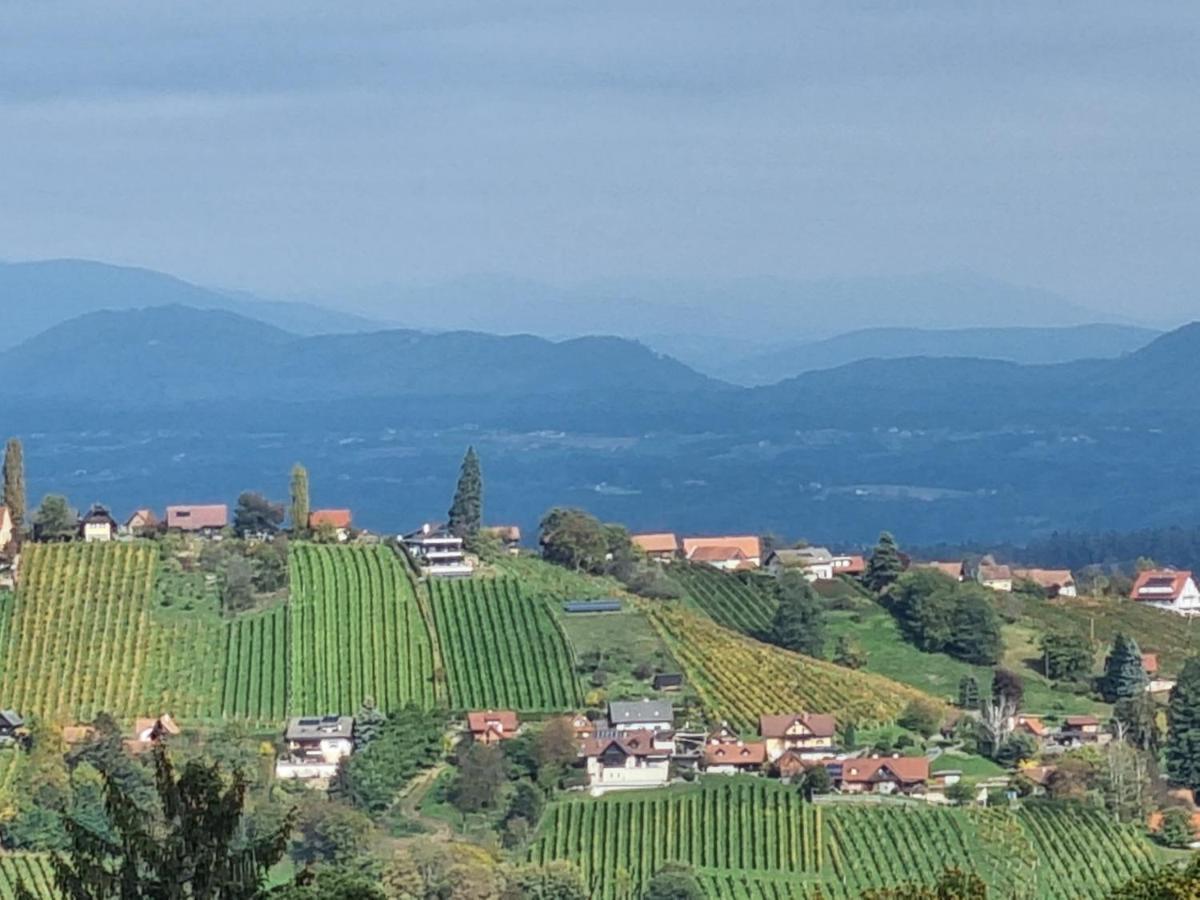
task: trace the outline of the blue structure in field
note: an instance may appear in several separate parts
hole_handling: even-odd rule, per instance
[[[563,604],[564,612],[572,614],[618,612],[623,608],[620,600],[611,599],[604,599],[581,601],[570,601]]]

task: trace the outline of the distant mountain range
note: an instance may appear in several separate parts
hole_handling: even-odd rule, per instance
[[[65,259],[30,262],[0,263],[0,309],[3,315],[3,326],[0,330],[0,350],[11,347],[62,322],[91,312],[168,305],[184,305],[202,309],[217,309],[238,312],[302,335],[368,330],[380,327],[378,323],[359,316],[341,313],[310,304],[264,301],[239,292],[226,292],[198,286],[166,274],[145,269],[117,266],[90,261]]]
[[[767,385],[811,371],[834,368],[864,359],[891,359],[911,357],[951,357],[1001,360],[1025,364],[1047,364],[1085,359],[1114,358],[1141,348],[1162,333],[1156,330],[1129,325],[1091,324],[1048,328],[1024,327],[943,329],[875,328],[855,331],[814,342],[794,343],[766,350],[743,350],[742,354],[715,355],[701,347],[682,347],[673,354],[709,375],[742,385]],[[651,339],[650,343],[669,353],[673,342],[665,340],[660,344]]]

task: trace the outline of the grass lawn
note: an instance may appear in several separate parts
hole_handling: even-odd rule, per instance
[[[827,617],[830,646],[837,637],[845,634],[855,639],[868,653],[865,669],[913,686],[950,702],[956,701],[959,682],[964,675],[973,674],[985,691],[991,680],[991,668],[962,662],[944,654],[923,652],[906,641],[891,615],[872,601],[865,601],[854,611],[831,611]],[[1015,626],[1007,626],[1004,631],[1006,646],[1005,662],[1021,674],[1025,682],[1026,709],[1046,714],[1074,714],[1103,710],[1090,698],[1056,690],[1038,673],[1019,662],[1031,652],[1033,631]],[[1031,654],[1036,658],[1035,647]]]
[[[987,778],[1002,776],[1008,774],[1005,769],[987,758],[974,754],[969,754],[958,751],[949,751],[942,754],[931,763],[931,772],[936,773],[952,770],[957,770],[962,772],[964,780],[973,782]]]

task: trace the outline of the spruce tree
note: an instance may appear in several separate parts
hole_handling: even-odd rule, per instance
[[[291,479],[290,488],[291,502],[290,511],[292,532],[297,535],[305,533],[308,528],[310,510],[309,479],[307,469],[299,463],[295,463],[291,472]]]
[[[819,658],[824,657],[825,632],[822,602],[810,585],[799,573],[789,571],[781,575],[777,582],[778,606],[769,635],[770,642],[783,648]]]
[[[1196,791],[1200,788],[1200,657],[1192,657],[1186,662],[1170,695],[1167,710],[1166,768],[1170,781]]]
[[[24,525],[27,508],[22,443],[17,437],[9,438],[6,446],[3,467],[3,492],[2,503],[9,511],[15,531],[20,533]]]
[[[978,680],[972,675],[967,674],[960,679],[958,687],[958,706],[963,709],[977,709],[980,699],[980,692]]]
[[[368,696],[364,699],[360,708],[354,718],[353,740],[355,752],[361,752],[373,741],[379,736],[387,722],[386,716],[378,710],[373,697]]]
[[[482,505],[483,485],[479,459],[473,447],[468,447],[462,463],[455,493],[448,514],[448,529],[470,545],[478,534],[482,523]]]
[[[1144,689],[1147,679],[1142,663],[1140,650],[1135,640],[1122,633],[1118,633],[1114,639],[1111,651],[1105,661],[1104,673],[1100,681],[1100,690],[1106,702],[1114,703],[1119,700],[1139,695]]]
[[[870,558],[864,578],[866,585],[872,590],[878,593],[886,591],[899,577],[903,570],[903,564],[895,539],[891,533],[883,532]]]

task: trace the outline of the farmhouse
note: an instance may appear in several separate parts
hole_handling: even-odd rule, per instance
[[[488,710],[467,712],[468,729],[474,741],[479,743],[492,744],[515,737],[519,729],[519,720],[516,712],[507,710],[500,711]]]
[[[159,520],[155,513],[149,508],[139,508],[132,513],[125,523],[124,528],[126,532],[135,536],[140,536],[158,529]]]
[[[285,734],[286,751],[276,762],[276,777],[282,779],[327,780],[336,774],[339,761],[353,752],[353,729],[354,721],[352,717],[325,716],[294,718],[289,721]]]
[[[668,732],[674,727],[674,715],[672,703],[665,700],[643,699],[639,701],[610,701],[608,714],[610,726],[618,732],[633,731]]]
[[[940,572],[950,578],[956,581],[963,581],[964,568],[962,561],[929,561],[923,562],[913,563],[913,568],[924,569],[932,569]]]
[[[212,504],[210,505],[180,505],[168,506],[166,512],[167,529],[175,531],[211,536],[219,534],[228,524],[228,507],[223,504]]]
[[[1013,575],[1009,565],[981,562],[975,571],[975,580],[985,587],[998,592],[1011,592],[1013,585]]]
[[[107,509],[99,504],[94,504],[84,516],[79,520],[79,534],[85,542],[108,542],[113,540],[117,533],[118,524]]]
[[[1033,582],[1045,591],[1047,597],[1077,597],[1076,586],[1072,572],[1066,569],[1014,568],[1011,573],[1015,580],[1024,580]]]
[[[884,757],[874,756],[867,758],[851,758],[828,766],[835,785],[844,793],[909,794],[924,793],[930,776],[930,760],[925,757]]]
[[[445,526],[426,523],[419,529],[403,536],[401,542],[405,548],[427,575],[443,577],[466,577],[472,574],[473,566],[466,560],[462,538],[451,533]]]
[[[1040,742],[1049,735],[1049,730],[1040,716],[1022,713],[1015,716],[1011,727],[1015,733],[1025,734]]]
[[[766,761],[766,745],[760,742],[749,743],[741,741],[729,741],[719,740],[706,743],[703,758],[705,771],[714,774],[735,774],[756,772],[760,771]]]
[[[1155,569],[1141,572],[1134,583],[1131,593],[1131,599],[1155,607],[1188,616],[1200,615],[1200,592],[1190,570]]]
[[[1059,741],[1064,744],[1070,746],[1101,742],[1102,734],[1100,721],[1097,717],[1090,715],[1075,715],[1066,717],[1058,735]]]
[[[817,758],[832,755],[837,722],[833,716],[802,713],[785,715],[768,715],[760,717],[759,731],[765,742],[768,759],[775,763],[786,751],[793,751],[803,758]]]
[[[619,731],[605,729],[582,741],[581,755],[585,758],[590,792],[595,796],[614,790],[650,788],[666,785],[670,778],[670,761],[674,751],[674,742],[670,735],[647,730]]]
[[[682,541],[683,555],[689,560],[708,563],[724,569],[749,568],[758,568],[761,563],[761,543],[757,536],[736,536],[706,537],[685,537]]]
[[[345,542],[349,539],[352,522],[351,509],[322,509],[310,511],[307,525],[308,529],[315,532],[323,527],[332,529],[339,542]]]
[[[0,504],[0,552],[10,544],[14,536],[14,524],[10,512],[6,506]]]
[[[677,536],[673,533],[644,533],[631,535],[632,544],[642,551],[648,558],[664,561],[669,561],[676,558],[679,554],[679,542]]]

